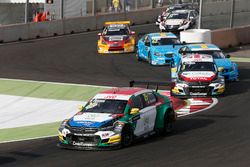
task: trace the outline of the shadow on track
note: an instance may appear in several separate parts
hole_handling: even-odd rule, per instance
[[[2,165],[15,162],[17,160],[15,158],[9,157],[4,157],[0,156],[0,165]]]
[[[184,118],[186,119],[180,119],[175,123],[174,127],[174,131],[168,135],[167,136],[155,135],[148,138],[142,139],[135,142],[131,147],[135,147],[140,145],[144,145],[160,141],[160,140],[164,140],[168,138],[180,135],[186,135],[186,133],[187,133],[194,130],[206,127],[214,123],[214,120],[208,119],[198,119],[200,118],[194,119],[188,119]],[[129,149],[130,147],[126,148]]]
[[[234,96],[240,94],[241,94],[248,91],[250,87],[249,88],[250,82],[250,77],[249,72],[250,74],[250,69],[245,67],[244,69],[244,67],[240,67],[239,70],[240,78],[239,76],[240,80],[236,82],[231,82],[227,83],[226,88],[225,96],[232,96],[232,95]]]

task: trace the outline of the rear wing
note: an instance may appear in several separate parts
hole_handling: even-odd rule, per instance
[[[118,24],[125,25],[129,25],[132,23],[129,21],[109,21],[111,22],[107,22],[103,23],[105,24],[105,26]]]
[[[146,89],[150,89],[150,87],[154,86],[154,88],[157,93],[158,90],[160,86],[161,88],[164,87],[168,89],[172,88],[173,86],[173,82],[165,82],[149,81],[137,81],[133,80],[129,82],[129,86],[132,87],[134,87],[134,85],[142,86],[146,86]]]

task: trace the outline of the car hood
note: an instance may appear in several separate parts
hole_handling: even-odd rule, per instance
[[[169,19],[165,21],[165,25],[182,25],[184,21],[184,19]]]
[[[113,114],[101,113],[94,113],[84,112],[80,114],[78,114],[74,116],[69,120],[69,124],[70,126],[81,127],[98,128],[103,126],[116,118],[114,116]]]
[[[213,59],[215,60],[215,64],[219,67],[225,67],[223,68],[228,69],[232,68],[232,63],[230,59],[224,58],[226,59]]]
[[[124,39],[125,38],[129,36],[126,35],[114,35],[110,36],[106,36],[103,38],[107,41],[111,41],[109,42],[116,41],[123,41]]]
[[[174,45],[163,45],[161,46],[155,46],[151,47],[151,51],[154,52],[166,53],[177,50],[176,46],[174,49],[173,46]]]
[[[217,74],[211,71],[189,71],[187,72],[182,72],[180,76],[181,78],[187,82],[207,82],[212,81],[215,77],[216,75]]]

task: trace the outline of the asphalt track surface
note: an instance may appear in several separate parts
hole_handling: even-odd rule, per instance
[[[113,151],[76,151],[60,149],[56,147],[57,139],[53,138],[42,139],[12,143],[0,144],[0,167],[11,166],[25,167],[54,166],[149,166],[202,167],[208,167],[215,166],[221,167],[250,166],[250,112],[249,108],[250,94],[249,90],[250,86],[250,67],[248,63],[239,63],[240,81],[235,83],[229,83],[227,87],[227,94],[219,99],[219,103],[213,108],[197,114],[181,118],[176,123],[174,133],[166,137],[154,136],[136,143],[131,147]],[[71,36],[66,36],[55,39],[48,40],[30,41],[14,44],[9,44],[0,46],[0,77],[11,78],[77,83],[118,86],[127,86],[130,79],[139,79],[169,81],[169,66],[157,67],[153,67],[143,62],[137,62],[133,54],[115,55],[111,55],[101,56],[96,54],[96,48],[97,32],[92,32],[87,34],[79,34]],[[136,32],[153,32],[155,28],[149,25],[135,28]]]

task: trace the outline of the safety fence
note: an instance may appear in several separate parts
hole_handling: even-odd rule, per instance
[[[217,29],[222,28],[229,28],[247,25],[250,25],[250,0],[201,0],[201,5],[200,3],[201,9],[201,28]]]
[[[87,16],[92,16],[105,14],[120,13],[126,13],[134,11],[149,9],[165,7],[172,4],[188,2],[192,3],[197,4],[199,0],[54,0],[50,1],[44,0],[29,0],[28,10],[27,11],[28,21],[30,22],[34,21],[34,19],[37,13],[48,12],[47,17],[48,20],[57,20],[61,19],[78,17]],[[25,8],[27,0],[0,0],[0,25],[14,24],[19,23],[25,23]],[[45,1],[42,4],[41,1]],[[39,1],[41,3],[35,3]],[[53,2],[51,3],[45,3],[47,2]]]
[[[55,20],[78,17],[83,17],[99,15],[105,14],[120,13],[128,13],[134,11],[149,9],[166,7],[173,4],[180,3],[191,3],[195,6],[201,7],[201,17],[200,21],[201,25],[201,28],[208,28],[212,29],[225,28],[229,28],[246,25],[250,25],[250,0],[53,0],[52,3],[45,3],[49,1],[43,0],[29,0],[28,10],[27,14],[29,22],[33,22],[35,17],[38,12],[48,11],[47,20]],[[3,25],[23,23],[25,22],[25,2],[28,0],[0,0],[0,26]]]

